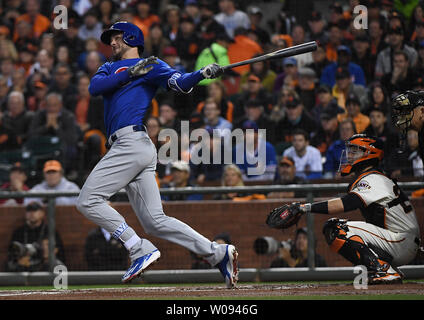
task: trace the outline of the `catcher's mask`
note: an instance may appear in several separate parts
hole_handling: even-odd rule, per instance
[[[360,170],[369,166],[376,167],[382,159],[384,154],[382,142],[379,139],[362,134],[355,134],[346,141],[346,149],[342,152],[339,171],[343,177],[353,172]]]
[[[411,124],[412,119],[414,115],[414,109],[419,106],[424,104],[424,91],[407,91],[404,93],[400,94],[393,99],[392,106],[392,121],[395,126],[399,129],[400,133],[400,143],[401,149],[405,150],[406,144],[407,132]]]

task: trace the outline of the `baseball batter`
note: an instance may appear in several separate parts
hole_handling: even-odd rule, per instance
[[[122,282],[127,282],[138,276],[152,263],[158,260],[160,252],[149,240],[139,237],[118,212],[107,204],[107,200],[118,191],[125,188],[132,206],[140,222],[146,233],[174,242],[205,258],[213,266],[217,266],[224,277],[228,288],[234,287],[238,277],[237,262],[238,253],[233,245],[223,245],[212,242],[179,220],[165,215],[162,208],[160,193],[155,178],[155,173],[157,157],[156,150],[143,125],[143,118],[156,91],[160,87],[188,94],[198,82],[206,78],[215,78],[222,74],[222,68],[215,63],[192,73],[180,73],[156,57],[141,59],[139,53],[144,47],[144,39],[142,31],[133,24],[126,22],[117,22],[101,34],[101,41],[112,47],[113,61],[102,65],[91,80],[89,90],[93,96],[102,95],[104,99],[104,119],[107,132],[109,151],[98,163],[85,182],[78,199],[77,208],[89,219],[112,234],[112,236],[122,242],[129,252],[131,265],[122,278]]]
[[[351,137],[346,143],[346,156],[342,157],[340,171],[342,175],[356,174],[354,180],[349,186],[347,194],[342,197],[320,202],[303,204],[296,203],[291,205],[284,213],[273,211],[267,221],[273,221],[270,226],[279,224],[278,217],[302,215],[307,212],[325,214],[337,214],[359,209],[362,213],[366,221],[350,221],[334,218],[328,219],[323,228],[323,232],[328,243],[333,251],[337,252],[355,265],[364,265],[368,269],[368,284],[393,283],[398,283],[402,281],[403,276],[397,267],[408,263],[415,258],[420,245],[420,232],[413,206],[395,181],[387,177],[379,169],[379,164],[383,157],[383,143],[377,139],[360,133]]]

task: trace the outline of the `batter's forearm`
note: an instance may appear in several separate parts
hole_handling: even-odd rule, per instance
[[[120,73],[110,75],[98,74],[94,75],[90,83],[89,87],[89,91],[92,96],[95,96],[107,93],[116,89],[131,80],[128,72],[118,72]]]
[[[189,73],[181,74],[181,76],[176,79],[177,86],[181,89],[180,91],[184,92],[188,92],[199,82],[204,79],[204,78],[200,71],[198,71],[200,70]]]

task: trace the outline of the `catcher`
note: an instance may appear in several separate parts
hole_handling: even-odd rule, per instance
[[[285,229],[297,223],[302,215],[306,213],[337,214],[354,210],[359,208],[366,221],[349,221],[342,219],[332,218],[327,221],[323,228],[323,233],[332,251],[338,253],[355,265],[365,265],[368,271],[368,284],[395,283],[402,283],[403,274],[396,267],[408,263],[415,258],[420,245],[420,233],[414,210],[405,193],[401,190],[396,182],[385,175],[379,168],[379,164],[383,157],[383,146],[381,141],[363,134],[356,134],[346,141],[346,149],[342,155],[340,173],[344,176],[354,173],[355,177],[349,187],[346,195],[326,201],[305,204],[295,203],[274,209],[267,217],[268,226],[279,229]]]

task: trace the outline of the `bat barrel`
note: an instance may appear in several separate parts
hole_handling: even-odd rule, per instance
[[[316,41],[312,41],[306,43],[286,48],[273,52],[254,58],[235,63],[221,67],[225,70],[233,68],[244,65],[272,59],[289,57],[305,53],[314,51],[317,49],[317,45]]]

